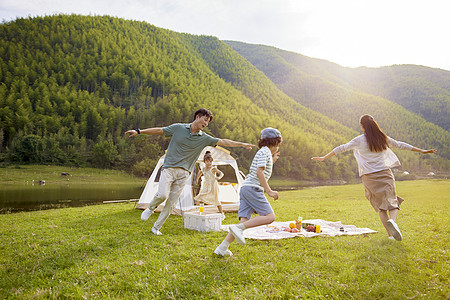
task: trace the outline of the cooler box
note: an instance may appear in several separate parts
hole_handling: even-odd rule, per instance
[[[212,214],[204,214],[200,215],[200,212],[185,212],[184,215],[184,227],[187,229],[196,230],[201,232],[216,231],[220,231],[222,222],[222,215],[218,213]]]

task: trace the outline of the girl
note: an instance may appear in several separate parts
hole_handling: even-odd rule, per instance
[[[335,148],[329,153],[322,157],[313,157],[312,160],[322,161],[342,152],[352,150],[357,161],[359,172],[365,187],[365,196],[370,202],[376,212],[378,212],[382,223],[387,231],[389,238],[401,241],[402,235],[396,222],[401,203],[404,200],[396,195],[395,180],[392,171],[389,169],[401,165],[397,157],[389,148],[394,147],[401,149],[424,153],[436,153],[435,149],[425,150],[414,147],[406,143],[397,141],[387,136],[382,131],[372,116],[368,115],[363,115],[360,119],[361,128],[364,134],[357,137],[346,144],[341,145]]]
[[[194,198],[197,202],[201,202],[206,204],[210,204],[217,205],[218,210],[222,215],[223,219],[224,216],[221,203],[218,199],[218,191],[219,187],[217,181],[223,177],[223,172],[212,166],[213,162],[213,158],[210,151],[206,151],[203,159],[205,166],[198,174],[196,181],[196,185],[202,174],[204,177],[201,189],[198,195]]]
[[[228,248],[235,238],[241,245],[245,244],[245,239],[243,233],[244,229],[272,223],[275,219],[275,214],[270,204],[263,193],[266,191],[268,195],[276,200],[278,199],[278,192],[271,189],[267,182],[271,176],[273,164],[276,162],[280,154],[278,151],[282,140],[280,132],[276,129],[268,127],[261,131],[261,138],[258,143],[259,149],[252,162],[249,173],[244,181],[240,190],[240,205],[238,215],[240,220],[239,224],[229,226],[230,232],[219,246],[215,249],[214,253],[221,256],[231,256],[232,252]],[[251,219],[253,212],[255,212],[260,215]]]

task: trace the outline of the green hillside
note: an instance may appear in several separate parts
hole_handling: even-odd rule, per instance
[[[194,111],[202,106],[211,109],[216,117],[207,130],[214,136],[255,143],[261,129],[268,126],[280,128],[285,140],[275,175],[304,179],[351,178],[355,176],[355,164],[350,155],[341,160],[318,165],[312,162],[309,157],[322,153],[358,133],[298,103],[284,94],[262,73],[224,43],[213,37],[182,34],[159,28],[143,22],[131,21],[105,16],[54,16],[20,19],[0,25],[0,158],[5,163],[40,163],[124,169],[147,176],[168,144],[168,138],[138,136],[132,140],[125,138],[122,132],[135,127],[163,126],[176,122],[190,122]],[[241,168],[247,170],[256,150],[232,149]],[[418,167],[429,168],[425,162]]]
[[[259,69],[279,87],[286,94],[300,103],[333,119],[355,130],[359,129],[358,119],[360,115],[367,113],[372,114],[378,121],[387,134],[397,139],[405,141],[417,146],[426,148],[431,147],[437,148],[441,157],[450,158],[450,132],[428,121],[394,102],[382,97],[385,93],[380,89],[364,87],[363,82],[369,81],[357,75],[362,69],[354,69],[344,68],[332,63],[308,57],[267,46],[253,45],[238,42],[226,41],[235,50]],[[384,81],[384,91],[394,90],[396,80],[401,81],[405,77],[413,77],[416,72],[416,67],[411,66],[399,66],[393,69],[399,70],[403,68],[404,75],[392,76],[391,80]],[[445,82],[442,78],[447,72],[436,69],[436,77],[428,67],[430,80],[439,84],[439,88],[433,89],[433,84],[428,85],[428,89],[437,92],[445,90]],[[443,119],[448,119],[448,110],[439,111]],[[407,160],[413,159],[412,153],[400,153]],[[409,67],[411,68],[411,75],[407,75]],[[435,105],[440,105],[438,96]],[[417,85],[414,89],[420,89],[421,85]]]
[[[360,68],[352,70],[348,76],[344,76],[353,87],[362,91],[388,99],[397,103],[408,110],[417,114],[428,121],[437,125],[450,132],[450,72],[448,71],[418,66],[408,65],[400,65],[375,69],[365,68]]]
[[[274,55],[275,60],[281,59],[287,64],[300,70],[306,74],[319,77],[343,87],[388,99],[400,105],[408,110],[441,127],[448,131],[450,130],[450,75],[450,71],[414,65],[399,65],[377,68],[362,67],[358,68],[347,68],[328,61],[312,58],[299,54],[265,46],[244,44],[230,41],[226,41],[242,54],[246,52],[247,60],[252,55],[244,49],[249,47],[253,50],[257,48],[266,48],[257,50],[258,56],[251,58],[258,65],[262,67],[266,64],[261,59],[266,55]],[[266,68],[266,72],[275,72]]]

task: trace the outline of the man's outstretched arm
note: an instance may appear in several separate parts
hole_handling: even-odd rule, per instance
[[[217,145],[221,146],[232,147],[242,147],[250,150],[256,145],[245,143],[239,142],[227,139],[219,139],[219,142],[218,140]]]
[[[138,134],[155,135],[160,135],[164,134],[163,129],[162,127],[157,127],[153,128],[149,128],[140,130],[139,131],[135,129],[126,131],[125,134],[129,134],[129,137],[132,137]]]

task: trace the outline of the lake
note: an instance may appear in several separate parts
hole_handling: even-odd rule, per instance
[[[76,207],[88,205],[101,204],[105,201],[139,199],[139,198],[145,186],[140,185],[120,184],[114,184],[102,183],[98,184],[86,183],[70,183],[65,184],[59,183],[50,183],[45,185],[33,184],[0,184],[0,214],[28,211],[70,207]],[[288,190],[295,190],[304,188],[304,186],[278,186],[274,185],[272,188],[279,191]]]
[[[73,183],[69,184],[49,184],[43,185],[33,184],[10,184],[0,185],[0,214],[15,212],[47,209],[82,206],[96,204],[100,204],[104,201],[109,200],[127,200],[139,198],[142,192],[144,187],[140,185],[120,184],[100,184]]]

